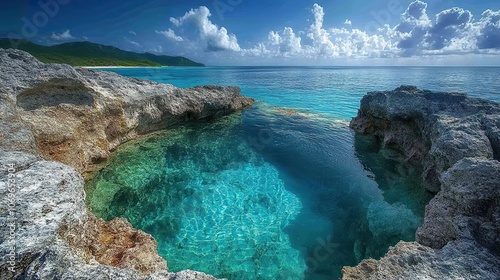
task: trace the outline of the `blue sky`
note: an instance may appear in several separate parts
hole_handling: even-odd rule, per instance
[[[500,65],[500,1],[452,0],[415,1],[409,0],[351,0],[347,1],[331,0],[302,1],[296,0],[253,1],[247,0],[126,1],[108,0],[48,0],[26,1],[19,0],[3,3],[0,12],[0,37],[23,37],[37,43],[49,45],[72,41],[90,41],[113,46],[132,51],[184,56],[211,65]]]

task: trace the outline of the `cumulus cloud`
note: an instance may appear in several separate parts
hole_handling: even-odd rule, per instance
[[[401,22],[396,26],[396,30],[405,33],[409,33],[414,30],[415,27],[419,27],[422,28],[430,26],[431,22],[427,14],[427,3],[418,0],[409,4],[408,8],[404,12],[401,17]]]
[[[162,35],[169,39],[173,41],[180,42],[184,41],[184,39],[180,36],[176,35],[174,31],[173,30],[169,28],[168,30],[162,31],[155,30],[155,33]]]
[[[305,25],[303,29],[287,27],[277,31],[273,30],[267,33],[267,38],[251,47],[247,48],[240,47],[236,35],[229,33],[226,28],[218,26],[210,20],[211,14],[209,9],[203,6],[191,10],[181,17],[169,19],[175,30],[155,31],[174,41],[183,42],[182,46],[188,49],[198,49],[201,44],[204,51],[233,51],[230,56],[253,56],[261,58],[275,58],[290,57],[306,59],[328,58],[370,58],[401,57],[472,53],[491,53],[500,50],[500,11],[487,10],[482,15],[481,19],[476,21],[470,11],[456,7],[444,10],[434,15],[428,15],[427,4],[420,0],[414,0],[401,15],[399,22],[393,26],[385,25],[374,32],[367,33],[363,30],[352,28],[352,23],[348,18],[344,21],[342,27],[325,27],[325,10],[319,5],[315,3],[310,11],[312,19],[309,25]]]
[[[349,30],[345,28],[333,28],[328,31],[333,38],[333,43],[337,46],[339,55],[341,57],[392,57],[397,47],[393,43],[382,35],[369,35],[365,32],[358,29]]]
[[[401,17],[401,22],[393,29],[398,33],[396,33],[400,40],[398,43],[398,47],[404,50],[403,55],[410,56],[416,53],[421,47],[421,45],[427,34],[427,30],[432,24],[427,14],[427,3],[418,0],[411,3],[410,4]]]
[[[319,6],[318,4],[314,4],[313,8],[311,11],[314,17],[314,23],[310,26],[308,36],[312,40],[314,45],[313,49],[318,55],[323,56],[334,56],[338,55],[338,48],[334,45],[330,39],[330,35],[327,30],[323,29],[324,12],[323,7]]]
[[[234,51],[239,51],[240,47],[237,41],[236,35],[228,33],[227,29],[223,27],[219,27],[208,18],[211,16],[210,10],[206,6],[202,6],[196,9],[192,9],[183,16],[179,18],[170,18],[170,20],[176,27],[189,26],[194,27],[198,34],[200,40],[204,43],[206,51],[225,51],[229,50]]]
[[[397,46],[402,52],[398,55],[405,56],[427,55],[438,54],[447,54],[474,53],[483,49],[491,49],[500,48],[500,11],[495,12],[490,10],[485,11],[479,21],[474,21],[473,15],[470,11],[457,7],[444,10],[436,14],[434,21],[430,20],[427,14],[427,4],[419,0],[416,0],[410,4],[407,10],[403,13],[400,23],[386,33],[391,38],[397,42]]]
[[[301,38],[295,34],[294,30],[289,27],[285,27],[281,34],[272,30],[268,35],[268,40],[270,51],[272,51],[276,54],[282,54],[286,56],[300,53],[302,48],[301,43]]]
[[[64,41],[68,40],[77,39],[70,34],[70,30],[67,30],[59,34],[57,34],[54,32],[52,33],[51,38],[54,40],[60,41]]]
[[[478,23],[479,30],[478,49],[500,49],[500,10],[498,11],[487,10],[481,14],[482,16]]]
[[[431,50],[439,50],[451,45],[452,41],[455,40],[455,42],[461,38],[467,36],[467,31],[471,28],[472,16],[472,12],[460,8],[454,7],[455,8],[448,9],[441,12],[436,15],[436,22],[432,28],[428,32],[428,36],[427,41]]]
[[[248,50],[244,50],[246,54],[250,54],[256,56],[286,57],[295,55],[307,58],[316,58],[320,57],[329,58],[354,57],[388,57],[397,51],[396,44],[392,42],[382,35],[369,35],[365,32],[358,29],[334,28],[326,29],[324,26],[324,18],[325,14],[323,8],[316,3],[311,10],[314,21],[305,32],[295,32],[291,27],[285,27],[282,32],[272,31],[268,33],[267,42],[261,43]],[[310,44],[304,44],[301,35],[310,40]]]

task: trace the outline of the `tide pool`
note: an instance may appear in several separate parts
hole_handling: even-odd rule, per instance
[[[372,173],[356,156],[355,137],[344,121],[332,120],[321,115],[300,114],[276,108],[261,102],[246,112],[211,121],[181,126],[128,143],[117,150],[106,168],[100,171],[87,185],[88,205],[95,214],[107,220],[117,217],[126,217],[133,225],[153,235],[157,239],[159,254],[167,259],[170,270],[192,269],[231,279],[328,279],[339,276],[342,265],[354,265],[363,258],[380,256],[399,240],[413,240],[415,231],[422,221],[423,208],[431,196],[419,187],[418,173],[409,167],[399,166],[400,170],[392,168],[396,164],[393,158],[384,156],[376,149],[364,152],[383,165],[379,174]],[[373,178],[390,179],[386,186],[388,195],[395,192],[396,196],[386,201],[384,192]],[[368,139],[362,139],[358,146],[369,150],[374,143]],[[411,195],[398,198],[398,193]]]
[[[421,187],[420,170],[406,164],[397,152],[384,149],[372,138],[354,134],[348,127],[348,120],[355,115],[361,98],[367,91],[392,89],[403,83],[417,85],[421,88],[448,91],[466,91],[476,96],[497,100],[500,84],[494,77],[499,69],[487,68],[471,71],[466,68],[342,68],[255,67],[172,68],[154,69],[108,69],[125,75],[146,78],[185,87],[201,84],[227,84],[241,86],[243,94],[259,99],[255,106],[243,112],[213,120],[207,120],[175,127],[129,142],[118,149],[109,160],[108,165],[86,184],[87,202],[93,213],[107,220],[117,217],[125,217],[136,227],[150,233],[156,238],[160,255],[165,258],[171,271],[191,269],[230,279],[336,279],[341,276],[341,266],[354,265],[366,257],[380,258],[389,248],[400,240],[413,241],[417,227],[421,224],[425,206],[432,196]]]

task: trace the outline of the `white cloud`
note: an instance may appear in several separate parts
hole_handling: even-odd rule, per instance
[[[432,23],[427,14],[427,3],[417,0],[410,4],[401,17],[401,22],[393,28],[396,31],[395,35],[399,38],[398,47],[403,50],[402,56],[411,56],[419,52],[428,30],[431,27]]]
[[[417,0],[411,3],[410,3],[408,7],[402,15],[400,24],[396,25],[396,30],[405,33],[409,33],[416,28],[423,28],[428,27],[432,24],[427,14],[427,3]]]
[[[418,0],[411,3],[408,8],[402,16],[401,21],[393,30],[391,37],[396,40],[402,56],[432,55],[477,53],[484,49],[500,49],[500,11],[495,12],[490,10],[483,12],[482,17],[479,21],[474,21],[472,13],[470,11],[457,7],[444,10],[436,14],[434,22],[430,20],[426,12],[427,4]]]
[[[129,31],[129,34],[136,36],[138,34],[134,31]]]
[[[162,35],[169,39],[173,41],[180,42],[184,41],[184,39],[180,36],[176,35],[174,31],[173,30],[169,28],[168,30],[162,31],[155,30],[155,33]]]
[[[60,41],[77,39],[70,34],[70,30],[67,30],[59,34],[57,34],[53,32],[51,36],[52,39],[55,40]]]
[[[268,41],[270,45],[279,45],[281,42],[281,37],[278,33],[274,31],[270,31],[268,35]]]
[[[500,49],[500,10],[498,11],[487,10],[482,13],[482,17],[477,24],[479,30],[478,37],[478,49]]]
[[[254,61],[313,61],[324,63],[328,61],[350,61],[350,59],[389,58],[416,61],[422,57],[426,57],[427,61],[432,61],[432,57],[445,57],[445,55],[500,53],[500,11],[485,10],[480,20],[475,21],[471,12],[457,7],[441,11],[434,16],[429,16],[427,10],[428,4],[419,0],[414,0],[401,15],[400,21],[391,27],[387,24],[373,32],[352,28],[352,22],[347,18],[340,27],[325,27],[325,10],[319,5],[315,3],[310,11],[313,18],[308,27],[305,23],[303,28],[284,27],[281,31],[271,30],[265,39],[249,48],[240,48],[236,35],[229,33],[226,28],[218,26],[210,20],[210,10],[203,6],[191,10],[181,17],[169,19],[175,28],[156,32],[181,43],[183,50],[201,50],[210,52],[231,50],[231,53],[221,52],[209,55],[213,60],[255,57]]]
[[[136,47],[141,47],[143,46],[139,43],[135,41],[128,39],[130,38],[124,37],[124,40],[130,44],[135,46]]]
[[[225,27],[220,27],[220,28],[209,19],[211,15],[210,11],[206,6],[202,6],[197,9],[192,9],[183,16],[179,18],[170,18],[170,21],[177,27],[181,27],[187,25],[195,28],[199,37],[198,39],[204,44],[206,51],[225,51],[229,50],[233,51],[237,51],[241,50],[237,41],[237,37],[233,34],[229,34]]]
[[[286,56],[300,53],[302,49],[301,42],[301,38],[295,34],[292,28],[288,27],[285,27],[281,34],[272,30],[268,35],[268,48],[277,55],[282,55]]]
[[[309,32],[307,35],[313,42],[313,50],[314,54],[321,56],[339,56],[338,47],[334,45],[330,38],[330,34],[323,27],[324,11],[322,7],[315,3],[311,11],[314,16],[314,22],[309,28]]]
[[[427,37],[428,47],[432,50],[440,50],[446,47],[449,47],[453,44],[457,44],[462,38],[467,37],[469,29],[471,28],[472,16],[472,12],[460,8],[454,7],[455,8],[448,9],[441,12],[436,15],[436,21],[433,27],[428,32],[428,39]]]
[[[356,29],[349,30],[345,28],[333,28],[329,30],[330,35],[333,39],[333,43],[338,47],[338,57],[392,57],[397,50],[396,45],[383,35],[370,35],[363,31]]]

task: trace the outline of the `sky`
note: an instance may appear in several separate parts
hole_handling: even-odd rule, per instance
[[[0,19],[0,37],[23,38],[39,44],[50,45],[73,41],[87,41],[114,46],[131,51],[170,55],[180,55],[208,65],[299,65],[303,66],[386,65],[462,65],[466,66],[483,65],[500,65],[500,0],[370,0],[314,0],[187,0],[183,1],[149,0],[59,0],[13,1],[1,0]]]

